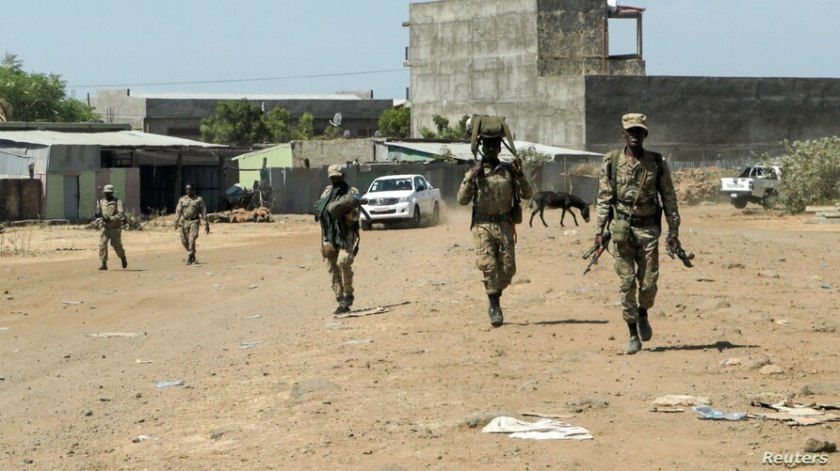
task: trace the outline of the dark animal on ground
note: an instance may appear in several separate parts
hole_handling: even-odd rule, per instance
[[[572,194],[563,192],[542,191],[535,193],[531,201],[529,207],[533,209],[529,223],[530,227],[537,212],[545,227],[548,227],[543,217],[543,213],[546,208],[553,209],[562,208],[562,213],[560,223],[564,227],[563,221],[567,210],[572,216],[577,227],[578,222],[571,208],[576,208],[580,210],[582,216],[586,222],[590,222],[590,213],[588,204],[578,197]]]

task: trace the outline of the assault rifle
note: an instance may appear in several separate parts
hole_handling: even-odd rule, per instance
[[[590,271],[592,266],[598,263],[599,258],[607,248],[612,236],[610,231],[608,230],[603,233],[600,245],[594,245],[582,255],[582,259],[591,259],[584,271],[582,275],[586,275]]]
[[[686,267],[693,267],[691,260],[695,257],[693,253],[687,253],[681,246],[677,246],[676,249],[672,249],[669,245],[666,249],[666,253],[674,260],[676,256],[681,260]]]

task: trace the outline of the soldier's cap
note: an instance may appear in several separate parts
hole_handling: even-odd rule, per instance
[[[333,164],[335,165],[330,165],[328,168],[328,176],[331,177],[343,177],[344,175],[344,170],[342,166],[337,164]]]
[[[646,133],[648,131],[647,124],[647,120],[646,115],[639,113],[628,113],[622,116],[622,123],[623,129],[627,130],[633,128],[640,128],[645,129]]]
[[[109,184],[104,186],[103,191],[105,193],[113,193],[114,191],[114,186]]]

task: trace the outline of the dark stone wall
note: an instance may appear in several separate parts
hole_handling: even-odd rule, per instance
[[[626,112],[641,112],[648,116],[650,134],[646,142],[648,148],[661,152],[672,161],[707,162],[742,159],[752,153],[779,152],[784,148],[779,143],[785,139],[794,140],[813,139],[840,134],[840,79],[782,78],[668,77],[624,77],[590,76],[585,78],[585,120],[586,150],[602,153],[622,145],[620,118]]]
[[[8,221],[34,219],[39,218],[43,192],[41,179],[0,179],[0,221]]]

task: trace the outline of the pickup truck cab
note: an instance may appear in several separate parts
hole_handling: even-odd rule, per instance
[[[363,230],[370,230],[373,223],[380,223],[387,225],[394,223],[409,223],[414,227],[418,227],[424,219],[428,221],[430,225],[435,225],[439,222],[440,214],[440,190],[435,188],[427,181],[423,175],[415,174],[411,175],[392,175],[380,177],[374,180],[363,197],[367,200],[367,204],[362,205],[368,216],[362,215],[361,224]]]
[[[737,178],[721,178],[721,192],[730,195],[730,200],[734,207],[740,209],[744,208],[748,202],[758,203],[769,209],[775,207],[778,196],[777,187],[782,174],[781,168],[777,166],[752,165],[744,169]]]

